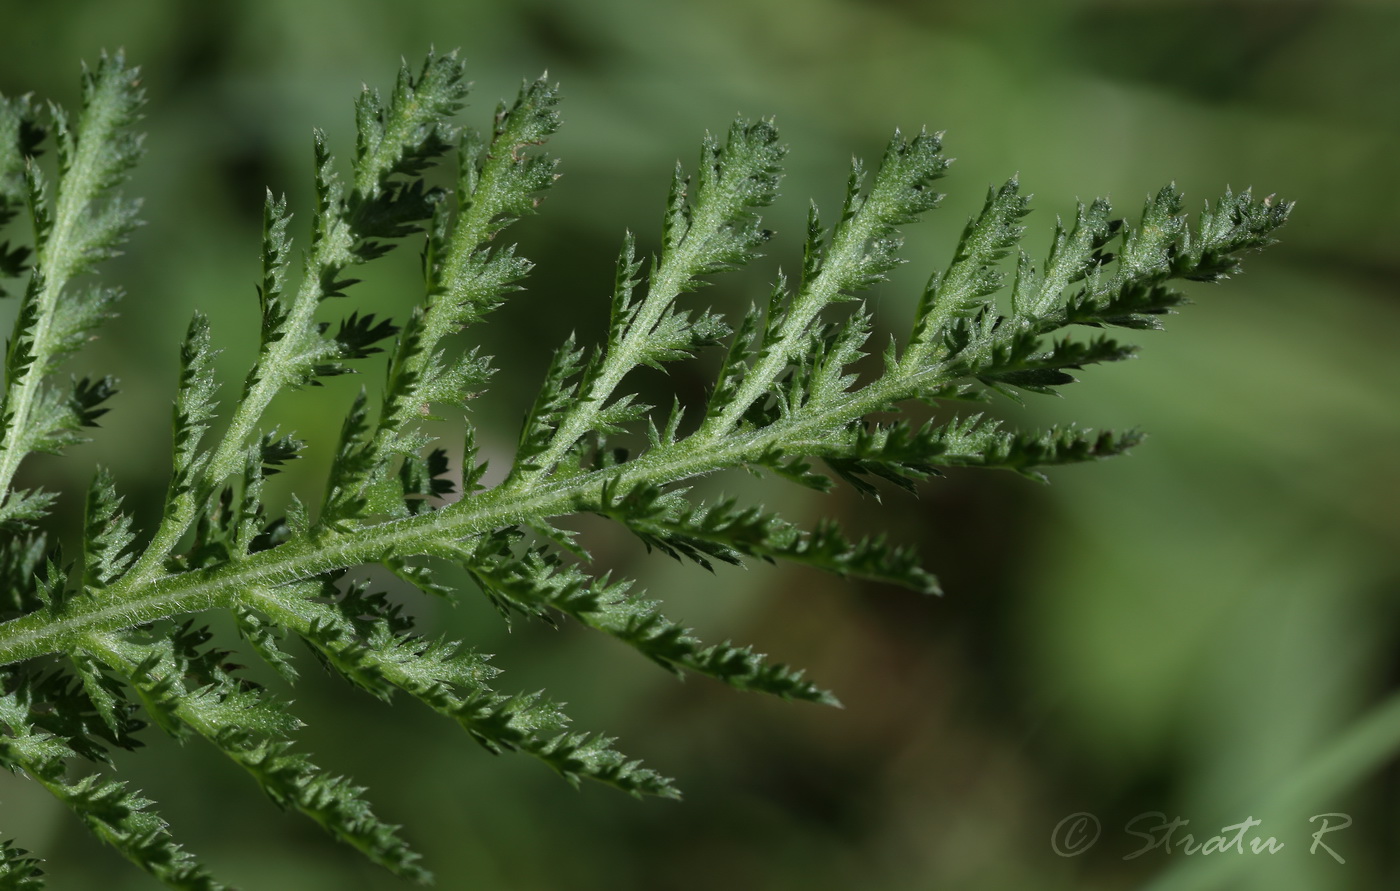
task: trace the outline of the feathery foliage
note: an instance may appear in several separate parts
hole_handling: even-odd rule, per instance
[[[33,244],[0,243],[0,277],[25,280],[5,357],[0,465],[0,762],[42,784],[102,839],[171,888],[219,888],[138,793],[77,763],[105,764],[112,747],[133,748],[147,722],[180,739],[203,738],[246,772],[278,806],[299,811],[379,865],[414,880],[429,877],[395,827],[374,814],[354,782],[324,770],[294,748],[299,720],[273,694],[247,680],[199,621],[211,609],[230,612],[247,648],[294,682],[298,649],[383,700],[402,694],[453,720],[488,751],[531,754],[572,782],[596,780],[635,794],[677,796],[672,781],[616,751],[607,737],[568,729],[569,718],[546,696],[497,691],[498,668],[462,643],[421,635],[411,615],[362,578],[377,565],[431,596],[456,597],[426,560],[454,563],[507,616],[574,621],[620,640],[662,667],[789,699],[836,704],[833,694],[746,646],[703,643],[627,580],[614,580],[557,520],[588,512],[616,521],[657,551],[706,566],[782,560],[935,593],[939,584],[910,551],[879,537],[852,537],[828,520],[807,530],[758,504],[696,495],[696,478],[737,467],[825,490],[842,480],[875,497],[886,482],[908,488],[949,466],[999,467],[1038,477],[1042,468],[1122,454],[1139,436],[1066,427],[1015,433],[957,401],[1057,391],[1080,366],[1128,359],[1134,349],[1104,335],[1076,340],[1073,326],[1151,328],[1186,300],[1173,281],[1219,281],[1288,218],[1289,204],[1228,192],[1190,225],[1171,186],[1149,199],[1138,223],[1123,222],[1099,199],[1058,225],[1046,260],[1016,254],[1007,308],[997,308],[1029,204],[1016,179],[991,190],[948,263],[924,288],[908,337],[885,348],[879,367],[864,364],[875,322],[859,296],[900,264],[901,231],[939,204],[934,184],[949,168],[938,133],[895,134],[874,172],[854,163],[841,210],[830,229],[811,208],[799,276],[732,324],[686,295],[756,258],[772,236],[758,214],[776,198],[785,150],[771,121],[736,121],[723,137],[706,136],[693,173],[677,166],[662,220],[659,255],[642,259],[630,234],[622,240],[604,343],[561,345],[524,423],[506,480],[485,489],[470,420],[454,487],[451,458],[422,428],[425,417],[455,417],[495,372],[486,358],[451,336],[479,322],[514,292],[532,265],[500,236],[536,209],[557,173],[545,146],[560,124],[555,86],[528,82],[483,135],[456,125],[468,88],[456,56],[431,55],[419,70],[404,69],[387,99],[367,89],[354,104],[358,136],[348,176],[341,173],[322,134],[313,136],[315,201],[307,243],[294,245],[288,201],[269,192],[264,206],[259,353],[239,392],[221,394],[213,369],[215,340],[202,314],[189,323],[174,406],[172,470],[161,518],[152,531],[133,528],[112,475],[98,468],[87,494],[81,542],[57,543],[44,522],[59,493],[14,487],[23,459],[78,443],[116,389],[111,377],[59,381],[61,363],[99,330],[120,292],[89,277],[136,226],[138,205],[119,190],[141,153],[138,74],[116,55],[84,74],[83,108],[75,120],[24,98],[0,100],[0,225],[28,216]],[[325,490],[274,517],[263,502],[264,481],[307,447],[263,420],[277,394],[355,370],[383,351],[387,378],[377,399],[364,392],[348,407]],[[360,308],[327,320],[327,300],[352,292],[354,269],[415,238],[423,245],[423,300],[399,321]],[[661,369],[718,345],[720,365],[708,402],[688,423],[679,402],[660,412],[623,385],[638,368]],[[7,840],[0,848],[0,887],[42,888],[39,862]],[[430,169],[455,165],[455,188],[430,185]],[[49,134],[57,151],[54,175],[37,158]],[[618,437],[645,444],[630,453],[607,446]],[[926,420],[900,419],[901,409],[922,404]]]

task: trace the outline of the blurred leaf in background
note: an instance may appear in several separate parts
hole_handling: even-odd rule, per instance
[[[584,533],[705,633],[756,639],[782,660],[806,665],[849,706],[841,713],[737,697],[697,680],[683,686],[597,639],[525,625],[506,636],[489,610],[467,602],[435,620],[498,656],[521,690],[545,676],[573,679],[556,692],[587,725],[623,728],[626,746],[681,782],[687,803],[636,802],[598,788],[575,792],[529,762],[493,759],[404,704],[391,711],[327,680],[302,694],[310,748],[369,785],[383,812],[407,826],[446,888],[1120,889],[1144,886],[1284,890],[1391,887],[1400,876],[1400,797],[1393,749],[1339,746],[1396,690],[1400,533],[1399,411],[1400,229],[1392,195],[1400,194],[1400,5],[1390,2],[1160,0],[996,3],[733,0],[683,4],[607,0],[518,3],[128,0],[32,4],[4,1],[0,92],[73,100],[77,62],[119,45],[146,72],[149,156],[133,184],[149,220],[110,275],[128,290],[122,317],[82,361],[119,369],[124,389],[93,444],[26,470],[76,490],[94,459],[128,482],[138,521],[154,516],[165,481],[149,432],[167,429],[181,330],[195,306],[211,315],[225,381],[236,381],[254,349],[259,218],[266,186],[306,208],[311,126],[323,126],[343,155],[353,136],[349,97],[431,46],[461,48],[476,81],[469,123],[484,127],[493,102],[544,69],[564,85],[565,126],[554,142],[564,174],[540,216],[521,225],[522,251],[538,263],[526,290],[493,319],[485,348],[506,371],[471,409],[505,450],[553,346],[573,329],[585,340],[602,336],[616,248],[626,227],[653,249],[672,163],[735,115],[775,115],[792,149],[768,264],[712,293],[732,311],[763,295],[778,266],[797,267],[806,197],[834,208],[852,152],[873,160],[893,127],[946,129],[953,167],[943,208],[908,237],[910,262],[872,298],[887,326],[905,325],[927,273],[942,266],[987,185],[1016,173],[1037,195],[1030,245],[1081,199],[1108,194],[1125,210],[1172,178],[1195,200],[1247,185],[1298,200],[1282,246],[1247,263],[1248,272],[1144,340],[1143,359],[1067,390],[1076,417],[1100,426],[1141,427],[1152,435],[1131,459],[1052,473],[1053,486],[950,474],[913,499],[812,498],[775,489],[772,507],[841,514],[853,528],[886,529],[924,550],[948,594],[938,601],[785,569],[699,573],[653,556],[601,525]],[[251,889],[397,888],[295,821],[270,819],[255,790],[195,746],[164,759],[136,758],[128,772],[216,871]],[[3,778],[3,819],[52,856],[55,887],[146,887],[22,782]],[[1141,842],[1121,827],[1148,810],[1187,818],[1200,838],[1252,816],[1287,846],[1218,874],[1163,850],[1123,861]],[[337,428],[356,381],[287,399],[282,423],[302,429]],[[1050,831],[1071,811],[1094,812],[1105,827],[1097,848],[1073,859],[1055,856]],[[366,284],[391,316],[413,300],[415,257]],[[1314,813],[1349,812],[1355,825],[1335,838],[1347,864],[1308,851]],[[324,455],[278,477],[289,485],[324,474]],[[697,393],[706,377],[678,370],[666,386]],[[1027,427],[1057,406],[1001,411]]]

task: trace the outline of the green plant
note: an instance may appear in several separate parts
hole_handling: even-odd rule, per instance
[[[700,563],[783,559],[934,592],[937,584],[908,551],[875,539],[852,540],[828,522],[806,531],[758,506],[696,497],[687,481],[736,467],[823,489],[834,483],[816,462],[866,494],[881,480],[907,487],[947,466],[1001,467],[1037,477],[1037,468],[1121,454],[1139,437],[1066,428],[1014,434],[956,402],[1049,391],[1073,380],[1067,369],[1130,357],[1133,349],[1109,338],[1045,340],[1069,326],[1148,328],[1185,300],[1170,280],[1218,281],[1286,219],[1290,205],[1228,193],[1189,227],[1172,187],[1149,199],[1137,226],[1123,225],[1100,199],[1057,228],[1046,262],[1018,255],[1008,307],[998,311],[999,264],[1018,244],[1028,203],[1014,180],[990,192],[946,270],[929,279],[909,338],[862,365],[873,321],[856,296],[898,264],[899,230],[939,202],[930,185],[947,169],[937,134],[895,135],[873,176],[854,165],[839,220],[828,230],[811,210],[799,282],[778,281],[766,306],[752,308],[732,331],[714,311],[689,309],[682,295],[753,259],[769,237],[756,212],[775,198],[784,150],[771,123],[736,121],[723,141],[707,137],[693,178],[677,168],[663,222],[661,253],[644,266],[628,236],[617,264],[606,343],[560,347],[525,421],[509,476],[488,490],[468,426],[459,487],[447,479],[451,460],[420,428],[432,411],[461,406],[493,373],[485,356],[455,351],[450,338],[497,307],[531,268],[496,236],[536,207],[556,168],[540,148],[558,126],[554,87],[530,82],[483,139],[450,123],[467,93],[456,57],[431,56],[416,75],[405,68],[387,103],[368,90],[357,101],[358,138],[351,176],[342,182],[321,135],[315,137],[316,206],[300,279],[292,275],[288,207],[269,193],[264,214],[260,352],[218,438],[210,326],[198,315],[188,328],[174,413],[174,466],[162,517],[152,533],[137,537],[110,477],[99,469],[87,494],[82,542],[64,547],[40,526],[57,495],[13,486],[24,456],[74,444],[105,410],[111,378],[57,383],[55,371],[109,316],[117,291],[83,281],[136,224],[136,204],[115,193],[141,152],[131,128],[142,100],[135,72],[117,55],[85,75],[84,107],[75,127],[56,107],[48,114],[59,156],[52,187],[34,159],[46,134],[28,97],[0,104],[0,224],[28,211],[35,246],[0,248],[4,277],[29,276],[7,352],[0,468],[0,568],[7,621],[0,625],[0,761],[43,784],[101,838],[172,887],[220,887],[169,835],[148,801],[100,773],[71,778],[69,761],[103,762],[111,747],[131,747],[147,719],[179,738],[202,736],[251,774],[277,804],[301,811],[379,864],[412,879],[428,876],[394,828],[375,817],[350,781],[322,772],[290,744],[298,721],[264,689],[242,678],[191,614],[218,609],[233,614],[247,646],[290,680],[297,675],[282,639],[298,638],[331,669],[383,699],[399,690],[459,723],[488,750],[531,753],[572,781],[591,778],[636,794],[677,795],[671,781],[616,752],[604,737],[566,731],[561,710],[543,696],[499,694],[487,659],[453,642],[416,636],[410,616],[353,574],[379,564],[431,596],[449,596],[429,560],[460,565],[501,611],[546,619],[561,614],[623,641],[666,668],[709,675],[737,688],[830,704],[836,700],[796,671],[739,646],[706,646],[620,582],[595,573],[588,554],[557,518],[592,512],[619,522],[661,552]],[[270,517],[261,500],[264,481],[305,445],[263,425],[264,410],[281,390],[312,384],[382,350],[390,354],[377,408],[363,392],[346,413],[329,482],[314,509],[294,498],[284,517]],[[321,303],[350,289],[349,270],[424,232],[424,300],[400,326],[357,310],[333,324],[317,320]],[[630,373],[729,343],[708,402],[688,419],[679,400],[660,412],[619,387]],[[0,887],[40,887],[38,863],[11,845],[0,851]],[[458,152],[455,193],[424,181],[438,158]],[[925,422],[894,419],[901,406],[925,404],[937,411]]]

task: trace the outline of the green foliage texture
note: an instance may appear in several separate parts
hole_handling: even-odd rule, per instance
[[[1175,187],[1162,188],[1131,221],[1095,199],[1058,224],[1043,258],[1020,247],[1029,199],[1016,179],[992,188],[944,267],[929,277],[905,336],[875,343],[876,319],[862,296],[900,264],[901,232],[937,206],[947,165],[940,133],[895,133],[877,164],[853,163],[839,210],[825,218],[811,205],[799,271],[732,323],[692,293],[755,259],[771,238],[759,215],[777,196],[786,149],[771,121],[742,119],[703,141],[695,165],[674,171],[654,256],[624,237],[600,342],[565,341],[555,352],[502,480],[489,486],[467,405],[512,358],[487,356],[472,328],[521,288],[532,267],[503,234],[536,210],[558,174],[547,144],[560,125],[555,85],[529,81],[481,134],[455,123],[469,88],[455,55],[430,55],[420,67],[403,69],[387,97],[367,88],[355,102],[356,143],[344,169],[319,131],[313,139],[314,204],[296,241],[288,199],[268,193],[263,214],[259,352],[239,389],[216,379],[217,337],[202,314],[188,323],[173,411],[170,480],[158,522],[142,531],[124,511],[120,483],[99,467],[85,496],[81,534],[68,541],[46,521],[62,493],[17,486],[22,461],[36,452],[60,453],[96,426],[117,386],[111,377],[62,378],[61,368],[112,316],[121,292],[93,275],[138,224],[139,205],[120,190],[142,153],[140,79],[118,53],[87,71],[78,115],[22,97],[0,103],[0,223],[27,216],[33,235],[0,245],[0,269],[20,305],[5,356],[0,474],[0,666],[0,762],[44,787],[97,836],[171,888],[223,887],[172,836],[151,803],[104,768],[114,749],[135,749],[147,724],[180,740],[201,738],[247,774],[279,807],[300,812],[377,864],[412,880],[430,877],[396,827],[374,814],[356,783],[319,767],[296,745],[299,718],[235,662],[254,653],[290,682],[300,652],[378,698],[408,697],[455,723],[489,751],[532,755],[573,783],[589,779],[638,795],[678,797],[674,782],[615,749],[609,737],[573,730],[560,706],[543,694],[503,692],[490,659],[461,642],[417,633],[412,610],[380,590],[387,573],[436,598],[458,598],[441,567],[457,566],[506,618],[569,621],[616,639],[663,668],[786,699],[838,704],[801,672],[741,645],[704,643],[639,590],[596,563],[567,520],[597,514],[636,534],[650,549],[700,566],[783,560],[935,594],[939,585],[908,549],[822,521],[809,529],[745,498],[701,494],[700,479],[736,468],[822,491],[844,483],[875,499],[957,467],[1001,468],[1039,479],[1044,468],[1120,455],[1140,437],[1068,426],[1012,431],[986,414],[987,401],[1058,392],[1077,369],[1134,355],[1108,329],[1152,329],[1186,300],[1175,281],[1218,282],[1287,219],[1290,203],[1229,191],[1189,219]],[[283,393],[357,371],[375,354],[387,353],[383,387],[353,399],[337,438],[312,429],[308,443],[266,424],[268,406]],[[345,310],[360,268],[406,243],[421,251],[422,298],[407,316],[390,321],[374,306]],[[650,405],[629,383],[710,350],[722,359],[705,398]],[[267,479],[311,447],[334,450],[326,485],[275,510],[264,496]],[[42,888],[37,860],[9,843],[0,853],[0,888]],[[230,617],[243,639],[236,657],[202,624],[211,611]],[[449,453],[426,425],[444,419],[465,426],[464,447]]]

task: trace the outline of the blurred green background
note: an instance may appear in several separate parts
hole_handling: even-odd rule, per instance
[[[1,2],[0,90],[76,102],[78,62],[118,46],[145,69],[149,157],[135,177],[148,222],[106,274],[128,290],[121,318],[73,369],[119,374],[125,385],[96,440],[65,458],[29,462],[28,478],[79,492],[94,460],[110,463],[145,523],[162,492],[179,335],[196,306],[212,315],[230,395],[253,353],[260,207],[265,187],[287,192],[307,220],[311,126],[325,127],[343,158],[354,144],[350,100],[362,83],[388,88],[401,55],[415,65],[429,46],[462,49],[476,83],[470,122],[485,127],[494,102],[543,70],[563,84],[565,126],[553,144],[564,174],[539,215],[510,230],[538,265],[526,292],[471,335],[504,371],[471,411],[500,465],[550,350],[572,329],[589,341],[601,334],[615,251],[626,227],[654,247],[671,166],[736,114],[775,116],[792,150],[770,258],[702,295],[733,311],[760,297],[779,266],[796,268],[807,198],[835,213],[851,153],[874,160],[893,127],[945,129],[953,165],[943,208],[907,236],[909,264],[870,297],[890,331],[904,331],[923,277],[943,264],[988,185],[1016,173],[1038,196],[1027,245],[1043,253],[1055,216],[1098,194],[1134,215],[1144,196],[1174,178],[1193,203],[1245,185],[1299,202],[1281,245],[1249,260],[1244,278],[1192,292],[1200,304],[1141,342],[1144,357],[1005,415],[1022,425],[1068,420],[1151,432],[1132,458],[1054,472],[1050,488],[995,473],[957,474],[883,503],[757,488],[768,503],[919,545],[948,593],[938,600],[774,566],[710,574],[669,563],[597,523],[585,528],[603,563],[632,574],[710,638],[744,640],[810,670],[848,704],[843,712],[758,700],[694,678],[682,685],[611,642],[567,628],[505,627],[483,603],[422,607],[428,623],[497,656],[503,689],[551,689],[582,727],[618,733],[621,747],[680,780],[687,802],[635,801],[599,787],[574,791],[533,761],[487,755],[453,728],[407,703],[387,708],[308,668],[295,696],[318,762],[358,777],[389,820],[404,823],[445,889],[1315,889],[1400,887],[1400,774],[1392,757],[1400,548],[1397,194],[1400,187],[1400,3],[1291,0],[934,3],[767,0],[552,3],[106,0],[39,4]],[[119,762],[219,876],[248,890],[400,888],[298,817],[280,814],[212,751],[151,739],[154,750]],[[49,858],[53,889],[146,888],[152,883],[99,845],[30,783],[0,777],[0,833]],[[1123,824],[1151,811],[1189,820],[1198,841],[1251,816],[1286,845],[1276,856],[1143,854]],[[314,486],[355,382],[288,397],[279,417],[320,447],[286,481]],[[416,296],[416,247],[398,251],[351,299],[399,314]],[[1105,828],[1097,846],[1076,858],[1056,856],[1051,831],[1071,812],[1093,812]],[[1313,814],[1350,813],[1353,826],[1326,839],[1347,863],[1310,850]],[[674,371],[669,386],[700,393],[707,365]]]

